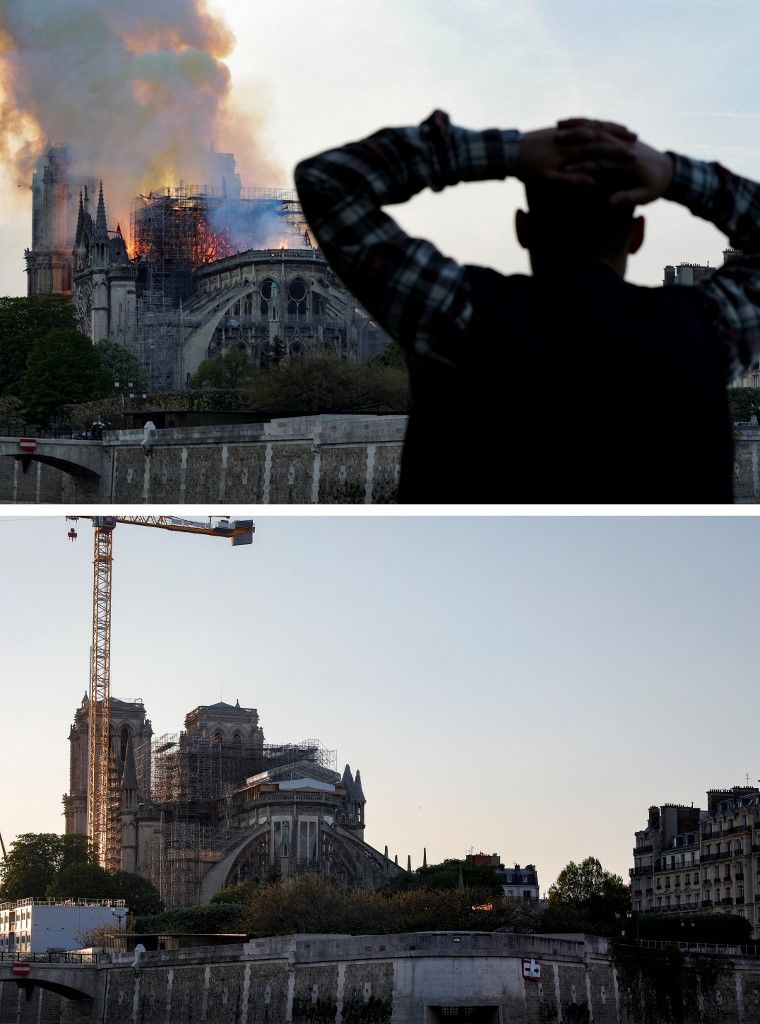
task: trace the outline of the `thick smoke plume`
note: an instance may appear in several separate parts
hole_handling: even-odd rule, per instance
[[[290,248],[302,248],[308,245],[305,237],[289,224],[283,215],[281,204],[277,199],[261,199],[254,203],[234,198],[228,198],[212,210],[210,221],[212,229],[229,240],[232,251],[239,252],[254,249],[279,248],[283,246]]]
[[[11,164],[19,184],[28,185],[35,161],[48,143],[68,145],[73,161],[72,184],[78,176],[104,179],[110,210],[124,218],[132,195],[182,180],[201,185],[212,180],[207,158],[209,147],[222,148],[230,141],[221,136],[230,89],[230,73],[223,61],[235,42],[224,22],[209,13],[201,0],[0,0],[0,158]]]

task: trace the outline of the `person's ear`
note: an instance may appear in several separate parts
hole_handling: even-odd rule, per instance
[[[530,247],[530,215],[525,211],[518,209],[515,214],[515,229],[518,241],[521,247],[528,250]]]
[[[628,254],[634,254],[639,251],[644,242],[645,234],[645,219],[642,215],[634,218],[632,225],[631,239],[629,243],[628,250]]]

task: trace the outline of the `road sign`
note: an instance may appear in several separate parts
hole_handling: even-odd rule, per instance
[[[528,979],[539,980],[541,977],[541,965],[533,958],[524,958],[522,961],[522,967],[523,977]]]
[[[35,452],[37,448],[37,440],[32,438],[21,438],[19,441],[19,447],[22,453],[31,454]]]
[[[14,962],[12,965],[12,974],[16,977],[25,977],[29,975],[31,970],[31,964],[23,962]]]

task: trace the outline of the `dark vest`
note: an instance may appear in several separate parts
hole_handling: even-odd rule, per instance
[[[457,338],[453,369],[411,359],[412,407],[402,463],[400,501],[408,502],[603,503],[723,503],[732,501],[733,446],[723,367],[707,301],[698,288],[643,288],[626,283],[603,264],[588,263],[551,276],[504,276],[490,269],[467,267],[474,314],[465,338]]]

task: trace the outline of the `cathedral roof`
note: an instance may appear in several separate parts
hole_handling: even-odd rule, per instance
[[[126,244],[120,230],[114,233],[111,233],[108,240],[109,259],[112,264],[129,263],[129,256]]]
[[[247,709],[241,708],[238,700],[235,705],[234,705],[221,701],[214,704],[205,706],[200,706],[199,710],[204,710],[228,713],[237,714],[248,714],[252,709]]]
[[[270,768],[251,777],[246,780],[247,785],[253,782],[267,782],[278,783],[282,781],[293,781],[301,779],[306,780],[311,779],[337,786],[341,779],[338,773],[326,768],[316,765],[309,761],[301,760],[286,765]]]

